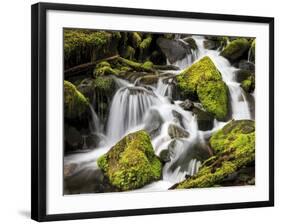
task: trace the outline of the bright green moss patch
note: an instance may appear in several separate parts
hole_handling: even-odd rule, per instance
[[[247,135],[254,132],[255,130],[255,126],[254,121],[250,120],[236,120],[238,121],[233,120],[226,125],[221,129],[215,133],[214,133],[210,139],[210,144],[213,149],[216,152],[221,152],[227,149],[228,148],[230,148],[230,143],[231,145],[236,138],[240,135]]]
[[[107,177],[112,185],[116,187],[121,191],[125,191],[134,189],[139,188],[153,181],[161,179],[162,166],[160,160],[155,156],[153,148],[151,144],[149,135],[144,131],[138,131],[128,135],[122,139],[105,154],[98,159],[98,165],[102,170]]]
[[[226,85],[223,81],[205,81],[207,82],[202,82],[198,84],[197,91],[198,97],[204,108],[209,112],[213,114],[216,118],[220,120],[224,120],[226,117],[228,113],[228,89]]]
[[[208,56],[203,57],[203,58],[196,62],[192,65],[181,72],[177,77],[178,85],[180,89],[182,94],[187,97],[196,97],[197,95],[197,85],[202,82],[214,80],[212,81],[218,81],[222,80],[221,74],[212,61]]]
[[[85,97],[82,93],[78,91],[76,87],[71,83],[67,81],[64,81],[64,113],[67,118],[73,118],[81,116],[86,110],[89,106],[88,100]]]
[[[221,53],[221,55],[231,61],[233,61],[237,59],[242,56],[245,52],[249,50],[250,45],[247,39],[245,38],[239,38],[232,41],[225,47]]]
[[[227,177],[240,169],[245,166],[254,162],[255,158],[255,130],[254,121],[248,120],[239,120],[235,121],[233,120],[216,133],[211,136],[210,143],[211,147],[215,150],[215,155],[211,157],[203,163],[197,174],[178,184],[176,188],[180,189],[187,188],[195,188],[212,187],[220,185],[223,180]]]
[[[212,61],[207,55],[189,67],[184,70],[177,76],[178,86],[180,90],[182,96],[185,98],[195,99],[199,98],[200,101],[205,109],[209,112],[213,114],[216,118],[220,120],[224,120],[228,113],[228,88],[222,80],[221,74]]]

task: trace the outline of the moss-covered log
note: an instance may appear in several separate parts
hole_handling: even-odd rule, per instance
[[[210,140],[210,144],[215,153],[215,155],[206,160],[202,165],[197,174],[178,184],[175,188],[179,189],[194,188],[199,188],[219,186],[226,178],[238,171],[242,168],[253,163],[255,160],[255,126],[254,121],[248,120],[233,120],[226,125],[221,129],[212,135]]]

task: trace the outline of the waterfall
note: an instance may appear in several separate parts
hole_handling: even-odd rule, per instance
[[[101,126],[100,121],[92,105],[89,105],[91,113],[91,117],[92,119],[89,126],[90,126],[90,128],[92,133],[100,133],[101,131]]]
[[[93,107],[90,106],[92,117],[91,127],[93,132],[98,136],[102,136],[103,141],[99,146],[90,152],[73,154],[65,157],[65,163],[75,163],[80,164],[79,169],[86,169],[98,170],[96,162],[98,158],[109,150],[117,141],[130,132],[141,129],[150,130],[153,134],[150,133],[152,145],[156,155],[161,157],[161,153],[165,150],[169,156],[169,160],[165,161],[162,171],[162,180],[151,183],[136,191],[148,191],[166,190],[175,184],[197,173],[203,160],[201,156],[210,157],[210,151],[207,145],[207,141],[212,133],[225,124],[225,122],[220,122],[215,119],[213,129],[208,131],[202,131],[198,129],[197,118],[192,112],[183,110],[179,105],[182,101],[176,101],[172,102],[174,87],[174,77],[181,71],[159,71],[159,77],[157,85],[138,86],[138,78],[134,83],[112,76],[118,89],[112,99],[109,99],[111,103],[108,116],[106,120],[106,130],[104,134],[99,119]],[[203,45],[204,37],[198,36],[192,36],[196,43],[198,48],[197,50],[191,50],[191,54],[187,54],[186,57],[173,63],[182,70],[190,66],[195,62],[205,56],[209,56],[221,73],[223,80],[229,88],[229,103],[231,115],[229,119],[250,119],[254,117],[251,113],[249,102],[249,96],[255,99],[255,94],[249,95],[244,92],[235,78],[236,69],[223,57],[219,55],[219,51],[205,49]],[[183,137],[173,137],[169,132],[170,127],[176,127],[188,134]],[[182,41],[180,35],[177,35],[177,40]],[[86,149],[86,142],[83,136]]]
[[[155,94],[143,87],[123,87],[118,90],[115,95],[112,101],[112,106],[111,104],[107,128],[107,136],[110,141],[116,141],[120,139],[127,131],[135,127],[140,124],[147,109],[153,105],[158,103],[159,101]]]
[[[169,82],[165,83],[164,84],[163,79],[159,79],[157,85],[157,87],[156,92],[162,96],[165,96],[172,97],[172,87],[170,83]]]
[[[198,59],[199,59],[205,56],[209,56],[212,60],[218,69],[221,73],[223,81],[226,83],[229,89],[230,103],[232,113],[232,117],[235,119],[251,119],[250,110],[248,102],[247,102],[245,94],[243,90],[240,86],[240,83],[236,82],[235,77],[235,72],[238,70],[232,66],[231,65],[228,60],[218,54],[220,54],[220,52],[216,50],[209,50],[204,48],[203,44],[204,38],[202,37],[197,36],[193,36],[197,44],[198,48]]]

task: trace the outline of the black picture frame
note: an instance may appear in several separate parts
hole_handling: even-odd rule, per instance
[[[268,17],[261,17],[219,14],[201,13],[177,11],[169,11],[145,9],[127,8],[80,5],[67,4],[45,3],[32,4],[32,14],[31,21],[32,29],[31,33],[32,37],[31,53],[32,64],[31,68],[32,76],[32,100],[31,110],[32,130],[32,141],[31,172],[32,176],[31,189],[32,200],[31,201],[31,218],[37,221],[47,221],[109,217],[156,214],[214,210],[262,207],[274,206],[274,18]],[[57,10],[81,12],[106,13],[116,14],[171,17],[223,21],[264,23],[269,25],[269,122],[269,184],[269,200],[265,201],[203,205],[190,206],[168,207],[125,210],[62,214],[54,214],[50,215],[46,214],[46,130],[47,126],[46,115],[46,37],[46,12],[49,10]]]

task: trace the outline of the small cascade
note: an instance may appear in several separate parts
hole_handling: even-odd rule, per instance
[[[203,47],[203,44],[204,38],[202,37],[193,36],[197,44],[198,48],[198,53],[199,59],[204,56],[209,56],[212,60],[218,69],[221,73],[223,81],[226,83],[229,89],[230,98],[230,102],[232,114],[233,119],[249,119],[251,118],[249,105],[246,99],[245,93],[244,92],[240,86],[240,83],[236,82],[235,77],[235,72],[238,70],[232,66],[231,65],[228,60],[223,57],[219,55],[219,51],[213,50],[208,50]]]
[[[100,133],[101,131],[101,126],[100,121],[92,105],[89,105],[91,111],[91,115],[92,119],[90,123],[90,128],[92,133]]]
[[[164,83],[163,79],[159,79],[157,85],[156,91],[159,95],[164,96],[172,97],[172,87],[170,83],[169,82],[169,81],[165,83]]]
[[[113,99],[110,111],[107,128],[107,136],[110,141],[116,141],[122,137],[127,131],[135,127],[140,124],[146,111],[153,105],[159,103],[159,101],[155,94],[143,87],[123,87],[118,90],[115,95]]]

